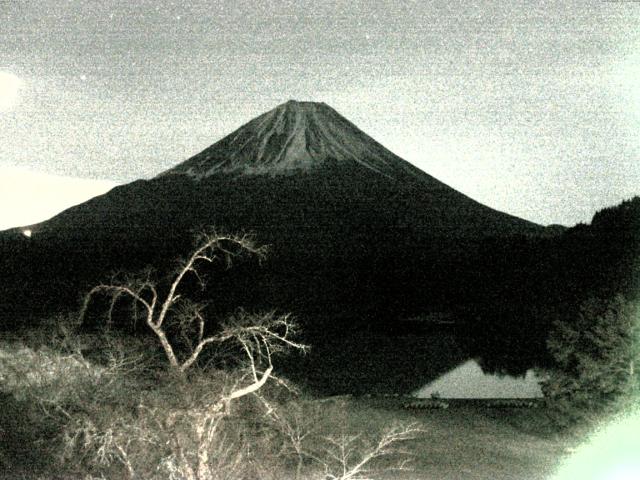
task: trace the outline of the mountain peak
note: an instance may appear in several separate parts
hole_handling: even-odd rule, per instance
[[[232,133],[193,157],[162,174],[185,174],[198,179],[221,173],[229,173],[247,175],[284,175],[340,166],[359,166],[394,179],[399,173],[424,174],[392,153],[363,132],[327,104],[320,102],[290,100],[252,120]]]
[[[305,101],[301,101],[293,99],[291,99],[286,102],[275,108],[293,108],[300,109],[322,107],[326,107],[330,108],[326,103],[322,102]]]

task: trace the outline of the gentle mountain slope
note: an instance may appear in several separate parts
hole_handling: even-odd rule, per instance
[[[319,168],[330,168],[347,164],[356,164],[393,179],[406,180],[412,176],[423,180],[426,175],[389,151],[324,103],[290,101],[256,118],[197,155],[163,174],[185,173],[197,179],[221,173],[260,174],[279,175],[313,171]]]
[[[8,231],[3,240],[14,255],[6,260],[7,289],[20,285],[20,302],[11,291],[6,293],[12,308],[27,309],[34,305],[64,304],[77,297],[77,292],[114,270],[134,270],[150,263],[161,269],[171,265],[171,260],[188,249],[193,230],[212,225],[221,230],[255,232],[258,242],[271,245],[270,262],[261,270],[252,269],[240,290],[233,281],[221,295],[230,306],[272,306],[297,312],[333,312],[332,323],[337,317],[388,322],[421,309],[457,303],[480,277],[477,246],[484,238],[543,234],[545,228],[480,204],[416,168],[384,148],[328,106],[314,103],[288,102],[256,118],[196,156],[152,179],[133,182],[64,212],[49,221],[32,227],[33,236],[29,239]]]

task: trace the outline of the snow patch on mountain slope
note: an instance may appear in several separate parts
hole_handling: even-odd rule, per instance
[[[324,103],[289,101],[258,117],[198,154],[163,174],[186,174],[198,180],[219,173],[283,175],[337,165],[355,164],[390,178],[395,178],[401,175],[421,176],[426,175],[382,146]]]

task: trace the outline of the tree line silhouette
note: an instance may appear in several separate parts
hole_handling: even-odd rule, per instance
[[[546,342],[553,322],[577,317],[581,305],[589,298],[613,298],[616,294],[632,300],[640,289],[640,196],[597,212],[589,224],[580,224],[568,229],[550,228],[547,235],[513,235],[506,237],[452,238],[414,231],[409,227],[387,231],[378,224],[353,233],[340,223],[324,225],[319,233],[292,227],[282,234],[287,225],[272,226],[271,231],[255,232],[259,242],[270,245],[269,259],[261,265],[254,261],[243,262],[230,271],[219,272],[217,283],[208,287],[206,295],[216,299],[210,314],[222,318],[241,305],[251,308],[274,309],[295,314],[305,333],[314,341],[348,332],[364,332],[395,337],[424,333],[425,323],[408,328],[402,320],[446,311],[456,320],[452,327],[471,356],[478,357],[486,370],[520,375],[533,366],[552,364]],[[63,310],[75,309],[82,295],[110,271],[138,271],[151,264],[158,272],[169,271],[177,253],[190,251],[192,231],[178,222],[173,228],[141,234],[145,226],[141,220],[138,233],[112,226],[109,237],[94,236],[92,231],[76,232],[67,237],[25,237],[15,230],[0,237],[2,259],[0,316],[2,329],[12,329]],[[228,229],[241,228],[242,218],[231,222]],[[194,295],[204,295],[193,285]]]

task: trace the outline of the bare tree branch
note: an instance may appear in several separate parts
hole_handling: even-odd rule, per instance
[[[196,450],[192,455],[186,455],[181,435],[173,438],[173,453],[170,461],[184,477],[196,480],[213,480],[211,453],[221,420],[229,414],[231,404],[239,398],[256,393],[273,377],[273,356],[281,351],[293,349],[304,351],[307,347],[292,338],[297,329],[289,315],[278,315],[274,312],[250,314],[242,310],[230,318],[213,335],[207,332],[204,305],[182,297],[180,289],[187,275],[193,275],[202,288],[206,282],[199,266],[221,262],[229,267],[233,258],[247,252],[261,260],[265,253],[264,247],[257,247],[250,236],[219,235],[205,232],[198,238],[198,242],[188,258],[178,264],[168,281],[166,293],[152,279],[150,270],[137,277],[112,278],[112,282],[95,286],[85,296],[80,314],[82,320],[93,298],[99,294],[109,297],[107,316],[111,320],[118,302],[126,297],[131,301],[135,319],[138,306],[144,313],[145,321],[160,343],[172,370],[183,374],[196,363],[204,348],[211,344],[239,347],[244,353],[246,368],[233,385],[211,400],[204,398],[201,407],[172,411],[165,420],[173,425],[180,418],[187,421],[195,436]],[[135,475],[123,445],[115,445],[130,477]],[[178,347],[180,341],[184,341],[191,351],[183,355]],[[177,325],[179,329],[176,339],[173,328]]]
[[[255,255],[260,259],[264,258],[266,247],[258,247],[249,235],[223,235],[207,232],[199,234],[196,246],[187,259],[178,264],[173,274],[166,294],[160,300],[157,285],[151,278],[151,271],[147,270],[137,277],[113,278],[111,284],[101,284],[92,288],[85,297],[80,314],[82,320],[93,297],[98,294],[103,294],[111,297],[107,314],[110,322],[117,302],[124,296],[131,298],[134,309],[139,305],[144,309],[146,323],[158,339],[172,368],[183,373],[192,367],[205,347],[213,343],[221,344],[233,340],[243,348],[252,369],[254,383],[260,381],[257,371],[258,364],[264,361],[268,366],[267,370],[272,369],[271,357],[273,353],[289,348],[305,350],[306,346],[291,339],[297,328],[287,315],[278,316],[273,312],[257,315],[252,315],[242,311],[225,323],[218,334],[205,337],[205,327],[204,306],[182,298],[178,290],[188,274],[193,274],[203,287],[205,281],[198,270],[200,263],[214,263],[222,259],[229,266],[232,258],[244,253]],[[170,311],[178,319],[182,337],[192,350],[186,358],[178,359],[175,347],[168,338],[165,323]]]

